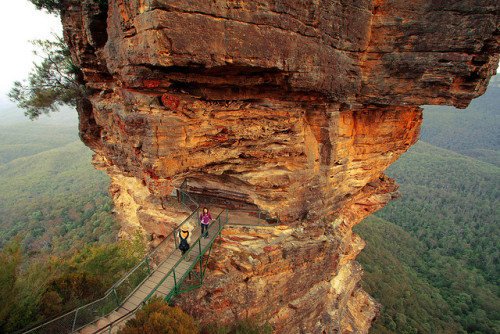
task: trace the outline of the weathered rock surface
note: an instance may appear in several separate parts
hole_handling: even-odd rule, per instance
[[[236,228],[225,231],[224,243],[216,249],[212,270],[203,287],[178,297],[175,301],[205,321],[228,321],[236,317],[259,314],[280,332],[367,332],[377,306],[358,286],[362,271],[354,259],[364,245],[350,228],[396,196],[397,185],[382,172],[417,140],[422,118],[420,104],[447,104],[464,107],[483,91],[498,65],[500,4],[497,0],[440,1],[360,1],[232,0],[201,1],[179,0],[110,0],[107,6],[91,0],[67,1],[62,14],[65,35],[76,63],[81,66],[89,97],[79,105],[81,139],[99,155],[97,164],[112,176],[112,191],[125,234],[137,228],[152,236],[154,244],[172,230],[176,214],[162,208],[161,199],[187,177],[209,188],[243,192],[248,202],[281,218],[287,226],[277,230]]]

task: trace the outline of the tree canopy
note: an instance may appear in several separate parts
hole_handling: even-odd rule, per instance
[[[43,9],[52,14],[59,14],[62,4],[62,0],[28,0],[36,6],[36,8],[40,10]]]
[[[195,334],[199,332],[192,317],[185,313],[178,307],[171,307],[167,304],[163,302],[158,298],[152,298],[141,310],[137,312],[136,317],[128,321],[125,328],[120,333],[125,334],[153,333],[160,334],[179,333],[188,334]]]
[[[14,86],[8,94],[9,98],[21,108],[25,110],[25,115],[33,120],[38,118],[41,114],[57,111],[60,106],[64,105],[75,106],[78,99],[84,95],[84,86],[79,83],[78,78],[80,70],[71,59],[70,52],[62,37],[55,36],[55,40],[37,40],[32,42],[37,49],[34,53],[42,57],[42,62],[39,64],[35,64],[27,79],[22,82],[18,81],[14,82]]]

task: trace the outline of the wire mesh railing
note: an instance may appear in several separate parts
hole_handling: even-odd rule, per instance
[[[271,217],[267,211],[257,210],[228,210],[227,214],[231,216],[231,219],[227,218],[228,224],[232,225],[255,226],[277,226],[280,222],[279,215],[275,218]]]
[[[223,210],[210,225],[204,234],[200,234],[196,241],[192,244],[190,248],[172,267],[163,278],[152,290],[144,300],[142,304],[99,330],[100,334],[106,332],[110,333],[117,329],[121,328],[130,317],[130,315],[134,313],[153,296],[158,295],[163,296],[163,299],[168,302],[173,296],[199,287],[203,282],[208,261],[203,261],[203,257],[212,246],[218,235],[220,240],[221,231],[227,222],[227,210]],[[198,278],[199,284],[188,286],[182,286],[183,282],[192,274]],[[202,241],[206,233],[212,236],[208,243],[202,246]],[[181,264],[186,263],[186,259],[190,259],[188,268],[180,268]],[[195,266],[199,266],[199,273],[194,272]],[[192,255],[194,251],[198,254],[196,256]]]
[[[58,334],[71,333],[80,329],[111,313],[114,310],[120,307],[133,293],[154,271],[164,259],[169,257],[177,248],[179,244],[178,232],[183,225],[190,224],[194,228],[198,222],[199,205],[192,199],[190,195],[181,188],[180,193],[181,202],[193,212],[176,228],[152,251],[148,254],[135,266],[108,290],[103,297],[87,304],[70,311],[49,321],[32,326],[30,329],[23,331],[23,333],[51,333]],[[186,186],[180,186],[186,188]]]
[[[190,225],[191,230],[199,226],[199,205],[191,196],[188,191],[188,182],[186,178],[179,188],[179,196],[181,203],[193,212],[178,226],[152,251],[148,254],[135,266],[108,290],[102,298],[82,306],[44,323],[33,326],[23,333],[71,333],[91,324],[104,317],[122,306],[125,302],[154,272],[163,262],[167,261],[176,250],[180,243],[179,230],[186,225]],[[181,285],[195,265],[199,265],[199,274],[194,271],[194,275],[199,279],[201,286],[207,265],[203,265],[201,259],[210,246],[210,252],[217,235],[221,235],[222,228],[231,221],[231,225],[267,226],[279,224],[279,218],[270,218],[267,212],[259,210],[233,210],[223,209],[205,233],[213,236],[207,244],[203,246],[202,241],[203,235],[200,235],[190,248],[172,268],[144,301],[148,299],[155,293],[162,291],[167,301],[175,295],[192,288],[198,287],[199,285],[189,288],[182,288]],[[192,264],[187,271],[181,272],[178,268],[185,258],[192,255],[197,250],[196,260]],[[136,311],[138,307],[124,315],[107,326],[108,329],[128,318]],[[168,290],[167,286],[168,280],[173,280],[174,289]]]
[[[275,217],[271,216],[268,211],[261,210],[254,206],[254,208],[232,208],[226,211],[226,215],[232,214],[231,215],[230,225],[259,226],[274,226],[280,224],[280,219],[279,214]],[[228,207],[224,201],[220,201],[218,200],[213,202],[207,201],[207,198],[201,195],[202,188],[189,185],[187,177],[180,187],[181,191],[181,200],[188,208],[192,208],[194,203],[199,204],[200,208],[204,204],[211,205],[214,207]],[[230,197],[235,197],[247,198],[248,195],[234,191],[222,190],[217,190],[211,189],[209,197],[217,197],[218,194],[230,194]],[[193,197],[199,201],[194,200]],[[212,196],[212,194],[216,194],[216,195]]]
[[[223,224],[221,217],[226,210],[223,210],[209,226],[205,233],[201,234],[194,243],[191,244],[190,248],[172,268],[150,293],[148,299],[156,293],[158,292],[161,287],[168,287],[164,284],[169,281],[169,277],[173,279],[173,288],[169,292],[165,294],[165,300],[169,301],[172,296],[188,290],[178,290],[181,284],[187,276],[197,264],[200,264],[200,274],[198,277],[202,283],[205,271],[202,267],[202,263],[200,261],[207,250],[213,243],[220,234],[224,225]],[[180,265],[186,258],[190,259],[189,261],[190,265],[186,271],[186,268],[178,269]],[[211,235],[210,241],[206,245],[202,245],[202,241],[206,236]],[[197,253],[196,257],[193,256],[193,253]]]

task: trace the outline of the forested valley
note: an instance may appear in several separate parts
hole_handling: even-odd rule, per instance
[[[387,170],[387,174],[399,182],[402,196],[354,228],[368,244],[358,257],[366,272],[361,285],[383,306],[371,333],[500,333],[499,263],[500,121],[500,82],[497,75],[484,96],[475,100],[467,110],[457,111],[450,108],[425,107],[421,140]],[[0,267],[0,332],[12,332],[32,323],[47,318],[99,296],[144,255],[144,245],[140,237],[131,242],[117,242],[118,225],[112,214],[112,202],[107,191],[109,179],[91,165],[91,153],[78,139],[75,112],[70,110],[35,122],[22,121],[11,115],[20,110],[6,109],[0,112]]]
[[[383,209],[356,226],[355,230],[368,244],[358,258],[366,272],[362,284],[382,305],[382,313],[372,329],[372,333],[500,333],[500,249],[498,239],[500,231],[500,80],[498,75],[493,78],[485,95],[473,101],[466,110],[457,110],[452,107],[424,107],[424,120],[419,142],[415,145],[388,169],[386,173],[397,180],[402,197],[391,202]]]
[[[12,116],[11,112],[23,113],[18,110],[9,109],[0,111],[0,168],[0,268],[0,333],[10,333],[99,297],[117,280],[143,256],[145,243],[139,238],[133,242],[117,241],[118,225],[112,214],[112,201],[108,193],[109,179],[103,172],[95,170],[91,164],[92,152],[82,144],[78,137],[75,111],[69,110],[53,115],[52,119],[44,118],[35,122],[21,120]]]

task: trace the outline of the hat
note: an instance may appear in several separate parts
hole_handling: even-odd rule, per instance
[[[189,223],[185,223],[181,228],[181,231],[187,232],[185,231],[189,232],[193,230],[193,228]]]

